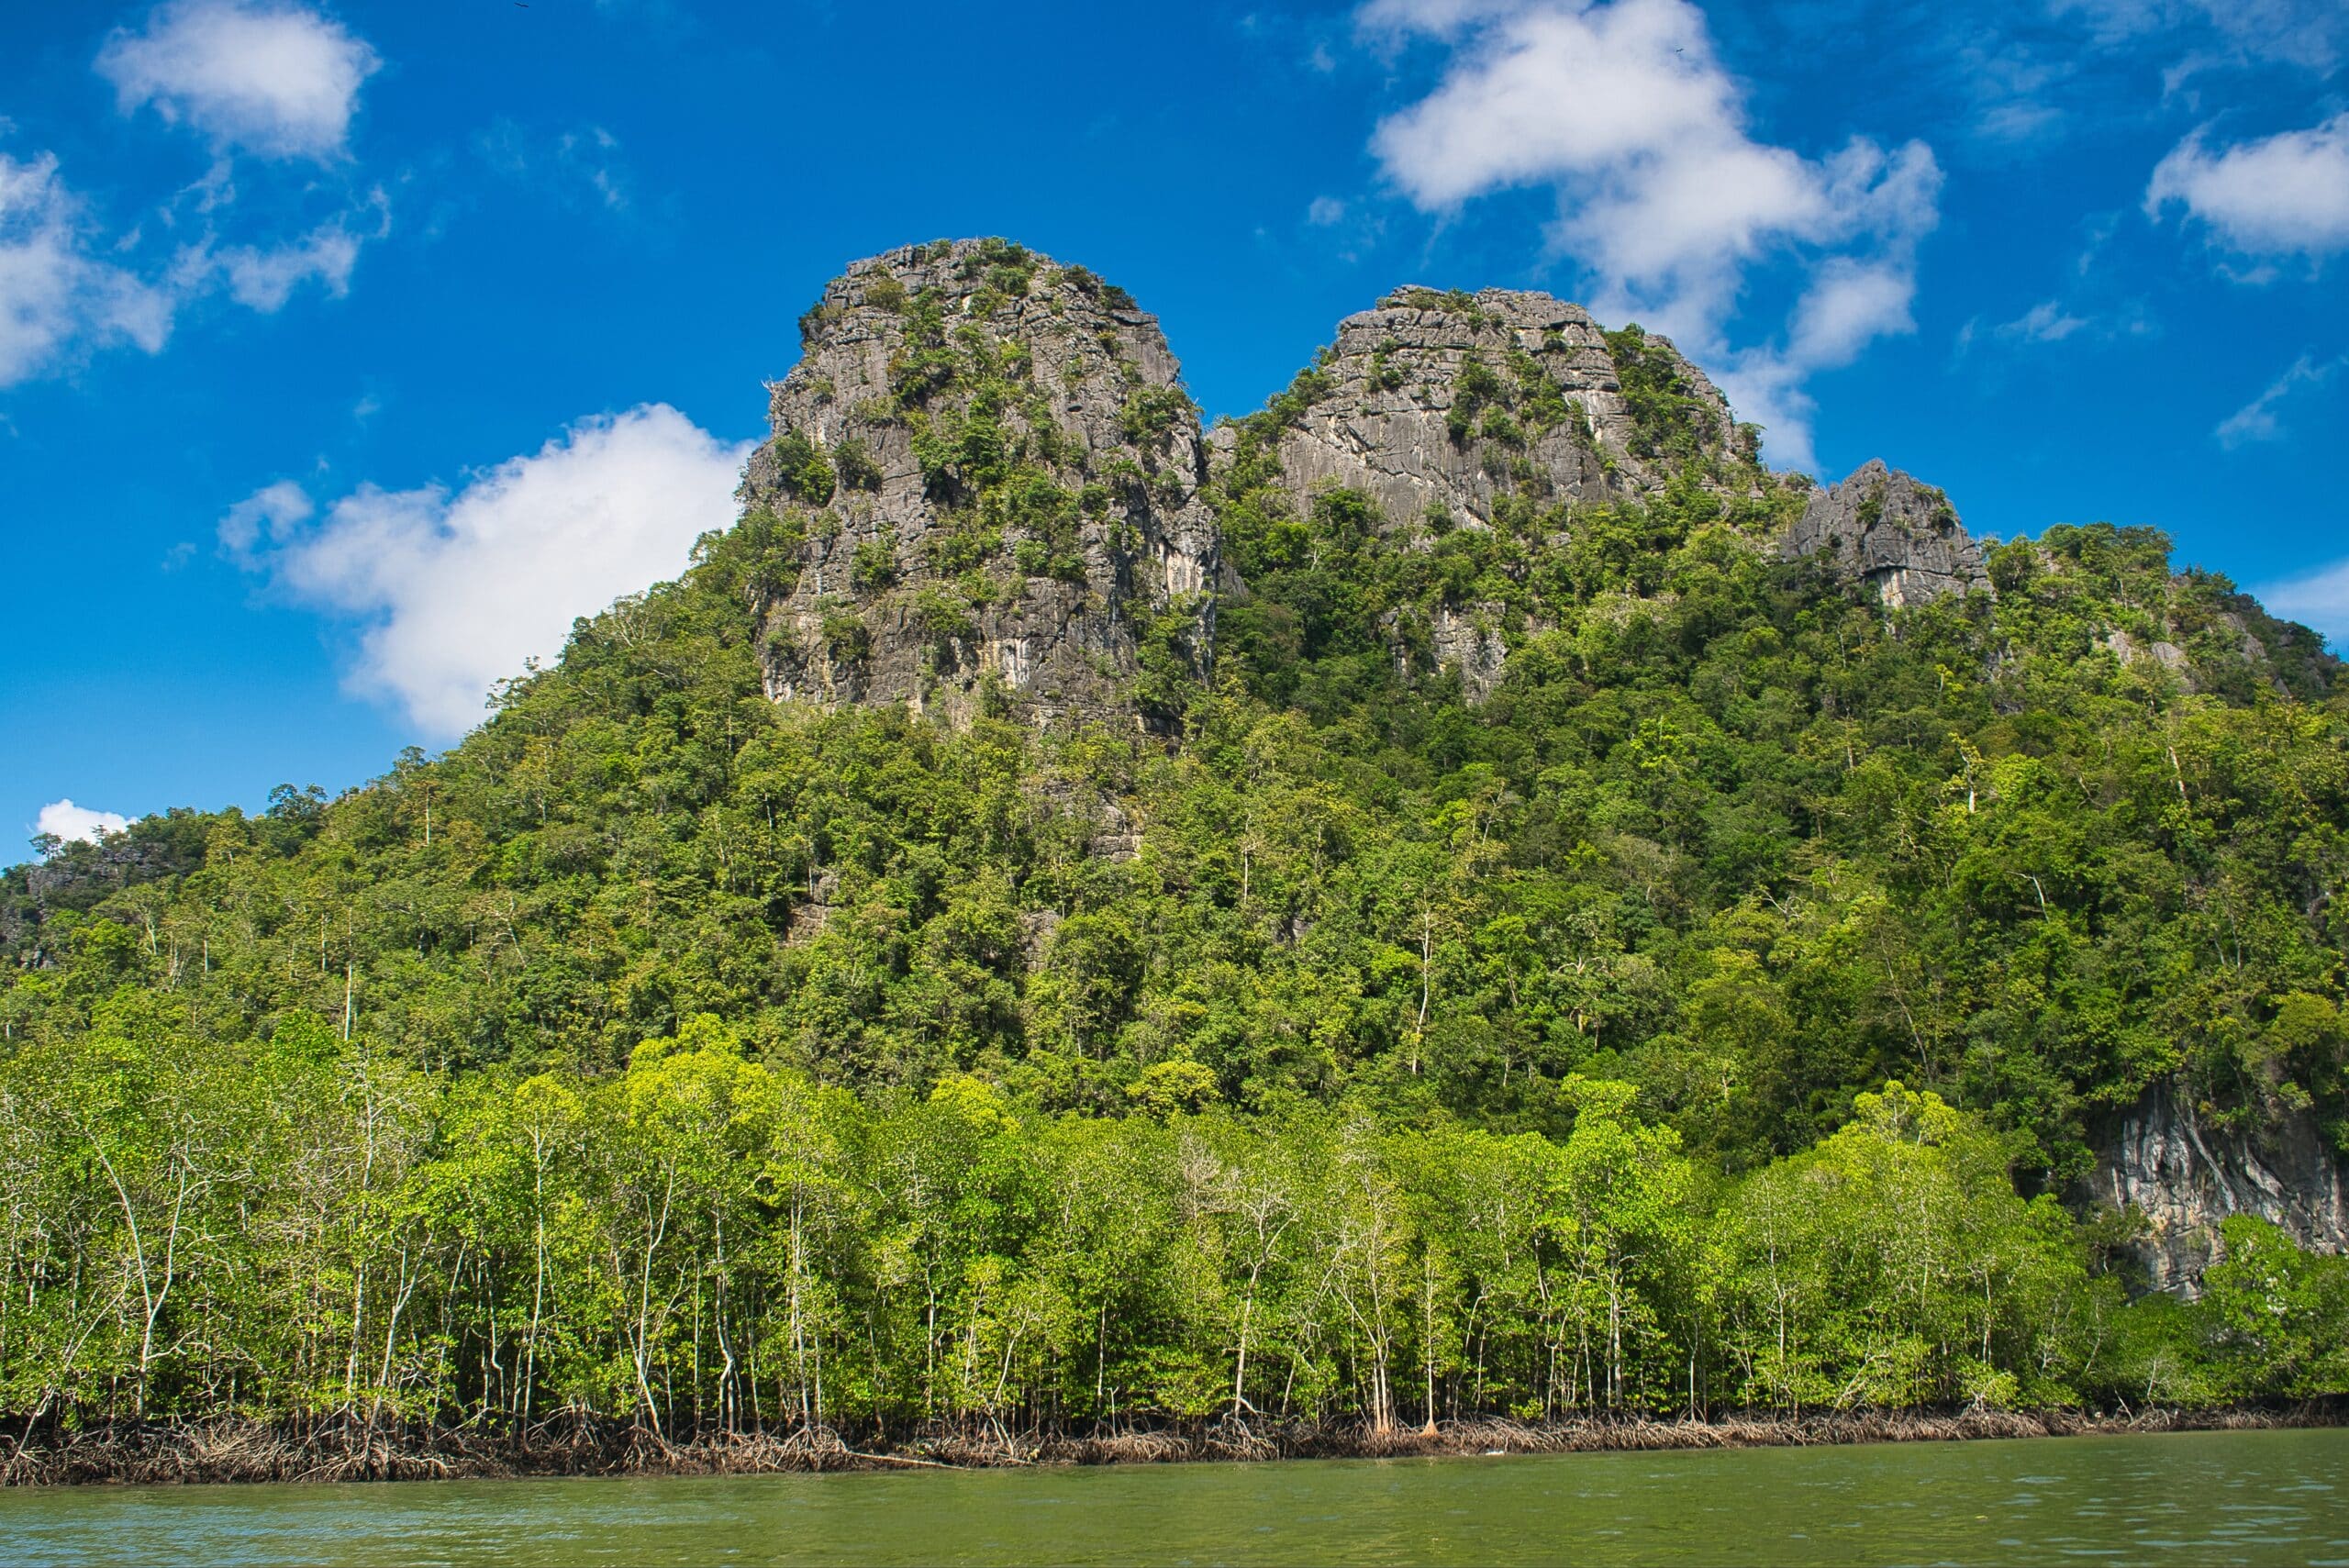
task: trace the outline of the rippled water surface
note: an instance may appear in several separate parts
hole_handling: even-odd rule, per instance
[[[24,1565],[170,1561],[228,1564],[909,1563],[1984,1563],[2087,1562],[2349,1564],[2349,1431],[2321,1430],[1675,1453],[700,1479],[88,1489],[0,1493],[0,1561]]]

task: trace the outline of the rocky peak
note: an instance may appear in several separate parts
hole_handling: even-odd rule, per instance
[[[1242,591],[1208,494],[1210,451],[1159,325],[1119,289],[1005,240],[914,245],[852,264],[802,318],[803,361],[770,390],[773,435],[749,462],[741,500],[782,544],[788,562],[762,611],[766,687],[778,699],[907,705],[961,721],[981,711],[1158,727],[1180,709],[1180,686],[1209,668],[1218,595]],[[1215,434],[1216,506],[1303,520],[1337,490],[1380,548],[1428,549],[1454,529],[1548,530],[1567,508],[1650,495],[1692,467],[1715,490],[1761,496],[1776,485],[1721,394],[1665,339],[1631,326],[1609,332],[1580,307],[1535,292],[1406,287],[1340,324],[1335,342],[1264,413]],[[1897,606],[1988,585],[1981,557],[1941,493],[1873,462],[1841,484],[1814,494],[1783,545],[1789,556],[1825,555]],[[1494,601],[1445,601],[1411,618],[1390,612],[1397,662],[1408,671],[1457,666],[1472,698],[1490,692],[1530,612]]]
[[[773,435],[749,463],[741,500],[774,514],[799,551],[796,580],[767,606],[764,647],[769,694],[779,698],[907,704],[960,718],[989,707],[1044,723],[1060,717],[1116,718],[1154,710],[1148,671],[1199,665],[1212,632],[1210,586],[1219,571],[1215,525],[1199,495],[1206,465],[1196,414],[1159,327],[1120,290],[1018,246],[992,239],[907,247],[852,265],[802,319],[803,361],[770,391]]]
[[[1286,417],[1277,452],[1282,483],[1300,496],[1334,485],[1372,496],[1387,528],[1419,532],[1489,523],[1502,497],[1522,496],[1543,505],[1613,499],[1657,488],[1687,462],[1751,462],[1752,447],[1719,391],[1665,339],[1631,328],[1608,333],[1583,308],[1539,293],[1488,288],[1474,295],[1407,286],[1341,323],[1335,343],[1276,403]]]
[[[1873,459],[1841,484],[1815,491],[1783,544],[1787,558],[1823,556],[1839,573],[1876,586],[1886,606],[1896,607],[1976,590],[1993,592],[1979,545],[1966,533],[1944,494]]]

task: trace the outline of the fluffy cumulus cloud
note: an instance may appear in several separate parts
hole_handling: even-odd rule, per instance
[[[265,157],[330,160],[342,154],[362,86],[380,63],[371,46],[315,9],[273,0],[173,0],[150,13],[140,31],[117,30],[108,39],[96,61],[98,72],[113,84],[125,114],[150,106],[167,122],[187,124],[224,150],[232,148]]]
[[[172,296],[95,254],[81,203],[61,180],[55,157],[45,153],[24,162],[0,152],[0,388],[55,368],[93,346],[127,341],[154,353],[169,336],[175,305]]]
[[[2342,366],[2341,361],[2318,363],[2310,355],[2303,354],[2256,397],[2220,423],[2213,433],[2221,445],[2231,450],[2249,443],[2279,439],[2286,432],[2281,415],[2282,406],[2298,393],[2318,387],[2330,381]]]
[[[1453,51],[1442,78],[1427,96],[1381,122],[1371,144],[1386,175],[1420,208],[1440,213],[1501,188],[1540,186],[1557,192],[1550,247],[1590,272],[1599,315],[1657,326],[1710,364],[1743,413],[1770,426],[1773,454],[1797,463],[1809,461],[1804,381],[1819,371],[1849,362],[1880,336],[1913,330],[1914,249],[1937,222],[1941,172],[1929,148],[1914,140],[1891,150],[1858,138],[1818,159],[1753,137],[1739,87],[1715,55],[1702,12],[1686,0],[1374,0],[1358,17],[1372,34],[1435,37]],[[1751,272],[1793,255],[1808,272],[1779,340],[1733,349],[1727,333]]]
[[[38,814],[35,825],[36,834],[69,841],[96,842],[106,835],[123,831],[128,825],[128,818],[119,814],[81,806],[68,797],[42,806]]]
[[[2206,226],[2230,249],[2254,255],[2304,255],[2314,259],[2349,249],[2349,111],[2308,129],[2289,131],[2213,150],[2200,132],[2188,139],[2160,161],[2150,181],[2144,204],[2148,215],[2157,217],[2175,205]]]
[[[680,571],[696,537],[733,521],[733,492],[750,447],[719,441],[666,404],[581,421],[540,450],[473,475],[455,491],[438,485],[397,492],[365,485],[319,512],[302,489],[284,481],[248,498],[221,520],[222,542],[297,601],[362,621],[353,688],[398,702],[419,726],[447,738],[478,722],[492,685],[559,651],[573,619]]]

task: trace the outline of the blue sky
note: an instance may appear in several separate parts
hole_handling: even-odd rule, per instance
[[[181,0],[157,7],[0,1],[0,541],[10,623],[0,653],[0,825],[65,828],[175,805],[259,804],[278,782],[347,787],[462,730],[492,680],[556,651],[571,617],[675,571],[694,533],[727,520],[733,472],[796,347],[796,317],[846,261],[908,240],[997,232],[1106,275],[1158,314],[1209,415],[1252,409],[1353,312],[1397,284],[1538,286],[1671,331],[1768,430],[1773,458],[1835,478],[1876,455],[1947,487],[1972,528],[2008,536],[2098,517],[2169,529],[2182,561],[2225,572],[2338,639],[2349,639],[2349,510],[2337,478],[2349,409],[2349,9],[2335,0],[2033,0],[1965,7],[1885,1],[1393,0],[1321,7],[719,4],[713,0],[441,0],[421,5]]]

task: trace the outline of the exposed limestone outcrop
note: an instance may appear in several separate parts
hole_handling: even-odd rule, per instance
[[[751,461],[741,499],[789,520],[805,535],[797,580],[769,607],[766,639],[767,689],[776,698],[904,704],[961,718],[991,703],[1041,723],[1067,716],[1130,723],[1152,707],[1141,684],[1144,643],[1157,638],[1161,658],[1195,665],[1206,659],[1219,566],[1216,527],[1198,493],[1206,471],[1197,419],[1156,320],[1087,273],[992,239],[908,247],[851,266],[803,320],[804,359],[771,393],[774,437]]]
[[[1785,549],[1789,558],[1825,555],[1840,569],[1876,588],[1887,606],[1897,607],[1976,590],[1993,592],[1979,545],[1966,533],[1944,493],[1873,459],[1839,484],[1816,491],[1786,539]]]
[[[1278,455],[1285,485],[1300,497],[1336,485],[1372,496],[1387,528],[1423,532],[1489,523],[1499,497],[1520,495],[1543,502],[1600,502],[1659,487],[1686,456],[1729,454],[1738,439],[1734,417],[1718,390],[1664,339],[1634,332],[1609,335],[1583,308],[1539,293],[1488,289],[1472,295],[1415,287],[1398,290],[1340,324],[1335,343],[1304,387],[1309,406],[1280,439]]]
[[[1839,484],[1816,491],[1784,542],[1788,558],[1825,556],[1837,570],[1876,586],[1887,606],[1898,607],[1976,590],[1993,592],[1980,547],[1965,531],[1944,494],[1873,459]]]
[[[2305,1248],[2335,1254],[2349,1250],[2349,1186],[2342,1165],[2307,1115],[2288,1113],[2254,1134],[2204,1128],[2168,1089],[2154,1089],[2119,1119],[2104,1140],[2082,1197],[2118,1209],[2135,1208],[2146,1225],[2132,1247],[2153,1287],[2192,1296],[2216,1250],[2218,1223],[2232,1214],[2248,1214],[2272,1221]]]
[[[1210,670],[1218,596],[1243,592],[1205,493],[1211,463],[1234,462],[1243,437],[1229,425],[1205,439],[1158,324],[1119,289],[1000,239],[910,246],[851,266],[803,320],[804,360],[770,392],[774,436],[751,459],[741,492],[747,508],[772,512],[796,567],[765,609],[767,690],[777,699],[906,705],[960,721],[989,707],[1042,724],[1067,717],[1154,728],[1170,717],[1175,678]],[[1643,497],[1692,469],[1711,488],[1758,496],[1776,486],[1721,394],[1666,340],[1631,328],[1609,332],[1579,307],[1538,293],[1492,289],[1471,295],[1413,287],[1341,322],[1334,343],[1283,397],[1256,460],[1298,517],[1332,488],[1359,493],[1387,539],[1417,550],[1455,528],[1548,528],[1570,507]],[[1895,606],[1988,585],[1980,553],[1941,494],[1874,462],[1836,487],[1816,493],[1783,545],[1789,556],[1825,554]],[[1414,675],[1455,668],[1472,702],[1495,688],[1522,615],[1497,602],[1444,603],[1389,617],[1397,666]]]

